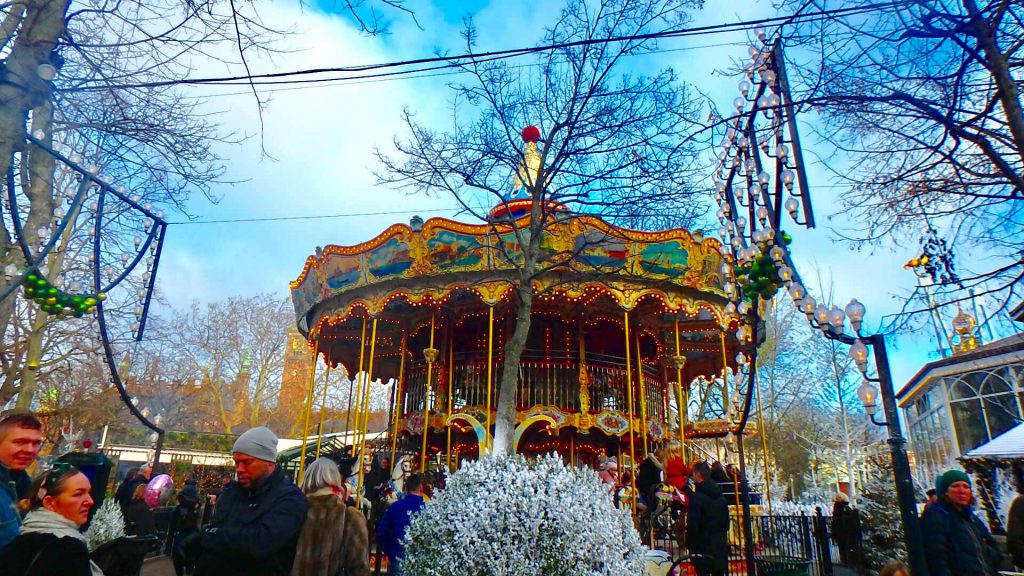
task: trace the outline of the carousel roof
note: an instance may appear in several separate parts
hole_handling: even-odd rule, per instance
[[[393,225],[371,240],[352,246],[329,245],[308,258],[300,275],[289,286],[300,331],[317,333],[322,322],[351,315],[359,307],[372,316],[379,314],[397,297],[415,306],[446,301],[456,290],[475,293],[483,302],[494,306],[509,294],[522,253],[517,235],[526,234],[529,215],[514,221],[468,224],[442,218]],[[545,252],[544,273],[539,276],[537,289],[582,302],[599,294],[611,296],[623,308],[630,311],[640,299],[652,295],[664,302],[667,309],[693,311],[708,307],[707,296],[724,303],[721,244],[717,239],[695,237],[685,229],[645,232],[615,227],[596,217],[560,212],[546,228],[541,248]]]

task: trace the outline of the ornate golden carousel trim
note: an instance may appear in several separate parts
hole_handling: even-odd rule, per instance
[[[318,269],[329,256],[361,256],[381,246],[392,238],[399,237],[411,246],[411,236],[426,238],[435,230],[444,230],[486,238],[506,235],[528,224],[530,215],[519,218],[513,224],[467,224],[444,218],[431,218],[424,222],[420,232],[414,232],[408,224],[398,223],[392,225],[370,240],[350,246],[330,245],[323,248],[319,257],[312,255],[307,257],[300,275],[288,284],[294,290],[303,284],[311,270]],[[654,232],[639,231],[614,226],[595,216],[576,215],[561,223],[553,223],[553,227],[580,231],[590,229],[605,233],[611,238],[620,239],[632,242],[661,242],[669,240],[687,240],[704,250],[714,250],[723,258],[721,242],[713,238],[703,238],[698,242],[690,231],[680,228]],[[558,237],[560,230],[551,234]],[[489,241],[483,245],[490,247]]]
[[[710,322],[720,323],[724,315],[720,309],[705,299],[668,294],[660,288],[645,288],[625,291],[612,288],[598,281],[591,281],[573,288],[554,288],[555,293],[539,295],[538,301],[546,303],[555,300],[564,300],[591,306],[596,298],[585,302],[584,297],[589,293],[607,296],[623,310],[634,310],[644,299],[653,298],[661,302],[666,312],[681,313],[691,318],[697,318],[701,310],[707,311],[713,318]],[[416,307],[424,306],[431,307],[443,305],[458,291],[472,292],[480,298],[480,303],[486,306],[493,306],[506,301],[513,288],[503,285],[500,301],[488,302],[487,295],[479,289],[480,285],[456,283],[443,288],[429,288],[418,291],[400,288],[378,295],[353,299],[341,310],[322,313],[310,333],[310,337],[318,337],[325,324],[337,325],[355,316],[356,309],[361,309],[366,317],[380,317],[391,300],[404,299],[407,304]],[[622,319],[614,319],[609,316],[607,320],[621,324]],[[627,309],[624,300],[632,304]]]

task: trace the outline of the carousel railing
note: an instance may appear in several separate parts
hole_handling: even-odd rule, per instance
[[[569,357],[566,353],[525,351],[520,363],[516,402],[518,410],[540,405],[554,406],[569,413],[580,410],[579,386],[580,374],[578,356]],[[454,354],[454,368],[449,376],[446,368],[438,364],[434,364],[431,391],[431,407],[447,406],[450,381],[452,409],[458,409],[468,406],[485,406],[487,401],[487,379],[488,373],[486,359],[475,353]],[[590,412],[595,413],[605,410],[627,411],[627,375],[624,358],[598,354],[586,354],[590,401]],[[658,372],[658,366],[645,363],[643,367],[644,393],[648,418],[664,420],[667,409],[667,392]],[[426,363],[414,361],[408,370],[406,384],[400,408],[404,415],[423,410],[426,391]],[[495,384],[490,394],[492,406],[496,405],[502,365],[497,362],[490,372]],[[636,417],[640,416],[640,394],[636,385],[637,373],[634,367],[630,375],[634,388],[634,409]]]

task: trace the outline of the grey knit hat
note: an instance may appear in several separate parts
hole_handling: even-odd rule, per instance
[[[271,462],[275,462],[277,457],[277,450],[278,438],[268,427],[257,427],[244,432],[235,442],[232,448],[232,452],[246,454],[260,460]]]

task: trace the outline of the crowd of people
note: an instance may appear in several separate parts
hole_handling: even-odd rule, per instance
[[[206,500],[214,512],[206,522],[203,518],[203,499],[193,478],[176,494],[177,503],[170,517],[165,551],[171,556],[177,576],[370,576],[370,545],[367,518],[356,504],[351,478],[354,458],[340,464],[328,458],[318,458],[307,467],[298,486],[276,465],[278,437],[268,428],[258,427],[241,434],[233,444],[234,479],[226,482],[218,493]],[[92,560],[81,529],[88,522],[94,503],[89,476],[72,466],[59,461],[33,480],[26,471],[38,458],[43,438],[43,423],[31,413],[18,411],[0,414],[0,576],[103,576],[101,568]],[[403,476],[405,493],[381,515],[376,534],[379,546],[391,557],[389,574],[399,574],[403,550],[401,541],[414,513],[423,507],[430,489],[430,476],[415,473]],[[151,537],[158,534],[153,510],[144,497],[153,472],[151,465],[130,469],[113,496],[124,518],[126,536]],[[388,467],[384,459],[368,474],[367,481],[390,482],[390,475],[377,472],[376,467]],[[383,490],[374,483],[372,490]]]
[[[366,517],[356,504],[350,478],[353,466],[320,457],[307,467],[298,486],[276,465],[278,439],[271,430],[258,426],[240,435],[233,445],[234,479],[224,483],[208,523],[202,520],[201,497],[194,480],[185,482],[172,513],[166,549],[179,576],[368,576],[370,572],[370,533]],[[0,414],[0,576],[101,576],[103,572],[92,559],[80,528],[88,522],[94,502],[89,476],[74,467],[59,461],[33,480],[26,471],[36,461],[42,444],[43,424],[27,411]],[[728,572],[730,504],[749,497],[749,489],[739,471],[701,461],[687,464],[678,450],[658,447],[638,466],[634,492],[621,500],[650,515],[664,505],[680,507],[682,529],[678,536],[699,576],[719,576]],[[977,514],[970,476],[959,470],[951,470],[938,477],[920,519],[930,575],[995,576],[999,570],[1024,565],[1024,496],[1018,496],[1010,509],[1007,531],[1008,557],[1001,553],[986,525]],[[389,559],[389,575],[401,574],[404,536],[414,515],[426,505],[434,478],[428,473],[405,473],[403,465],[403,495],[382,511],[375,529],[377,544]],[[128,535],[145,536],[157,533],[152,511],[144,498],[152,467],[132,468],[114,496],[123,512]],[[838,495],[833,510],[833,536],[844,564],[850,561],[851,519],[857,519],[845,495]],[[602,463],[599,477],[613,493],[634,489],[630,469],[620,476],[618,462],[611,457]],[[370,467],[368,489],[380,491],[388,480],[386,459]],[[879,572],[888,576],[910,576],[908,568],[896,562]],[[666,503],[665,493],[677,495]]]

